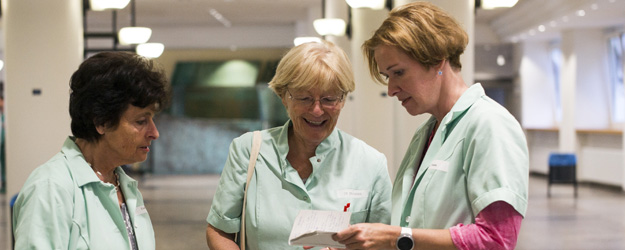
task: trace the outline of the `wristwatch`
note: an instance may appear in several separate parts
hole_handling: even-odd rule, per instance
[[[397,239],[396,246],[397,250],[412,250],[414,247],[414,241],[412,237],[412,228],[402,227],[400,236]]]

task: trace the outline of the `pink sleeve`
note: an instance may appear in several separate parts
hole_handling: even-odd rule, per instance
[[[457,248],[462,250],[479,249],[514,249],[516,245],[518,235],[523,217],[510,205],[503,201],[498,201],[489,205],[485,208],[477,215],[475,224],[463,225],[462,223],[450,228],[451,237],[454,244]]]

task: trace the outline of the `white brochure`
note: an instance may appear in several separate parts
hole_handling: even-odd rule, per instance
[[[332,240],[332,235],[348,227],[350,222],[351,212],[332,211],[312,210],[301,210],[295,219],[289,239],[289,245],[315,246],[324,247],[345,248],[344,245]]]

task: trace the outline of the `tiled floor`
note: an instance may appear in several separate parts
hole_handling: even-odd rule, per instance
[[[530,181],[530,201],[527,215],[523,223],[516,249],[625,249],[625,193],[618,189],[585,185],[580,185],[578,199],[574,199],[572,186],[561,184],[552,186],[552,198],[546,198],[547,184],[545,177],[531,176]],[[204,235],[206,224],[205,220],[219,177],[211,175],[201,176],[147,176],[140,180],[142,192],[153,223],[157,241],[157,249],[207,249]],[[0,250],[4,248],[7,220],[3,212],[8,206],[2,202],[0,210]],[[3,201],[4,196],[0,195]]]

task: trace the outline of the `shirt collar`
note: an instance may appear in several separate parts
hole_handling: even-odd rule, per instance
[[[453,121],[457,118],[468,109],[479,99],[485,95],[485,92],[483,88],[480,83],[476,83],[468,88],[461,96],[456,102],[449,113],[443,118],[442,124],[447,125]]]
[[[288,154],[289,149],[288,140],[288,131],[292,124],[290,118],[285,124],[285,125],[281,127],[279,135],[274,141],[276,147],[281,157],[283,162],[286,163],[286,158]],[[340,139],[337,128],[334,128],[331,134],[320,143],[317,147],[315,153],[317,157],[322,157],[329,153],[330,151],[334,149],[336,144],[339,143]],[[283,167],[287,164],[282,164]]]
[[[77,185],[81,187],[87,184],[96,182],[100,182],[100,180],[90,166],[86,161],[80,149],[75,142],[76,137],[69,136],[65,141],[61,150],[62,154],[64,154],[68,162],[68,165],[73,177],[76,181]],[[136,186],[136,181],[127,175],[125,173],[119,166],[115,170],[118,174],[120,179],[120,183],[129,183]]]
[[[99,179],[86,161],[80,149],[75,142],[75,137],[70,136],[66,139],[64,143],[61,151],[65,156],[68,162],[68,166],[78,186],[83,186],[89,183],[101,181]]]

